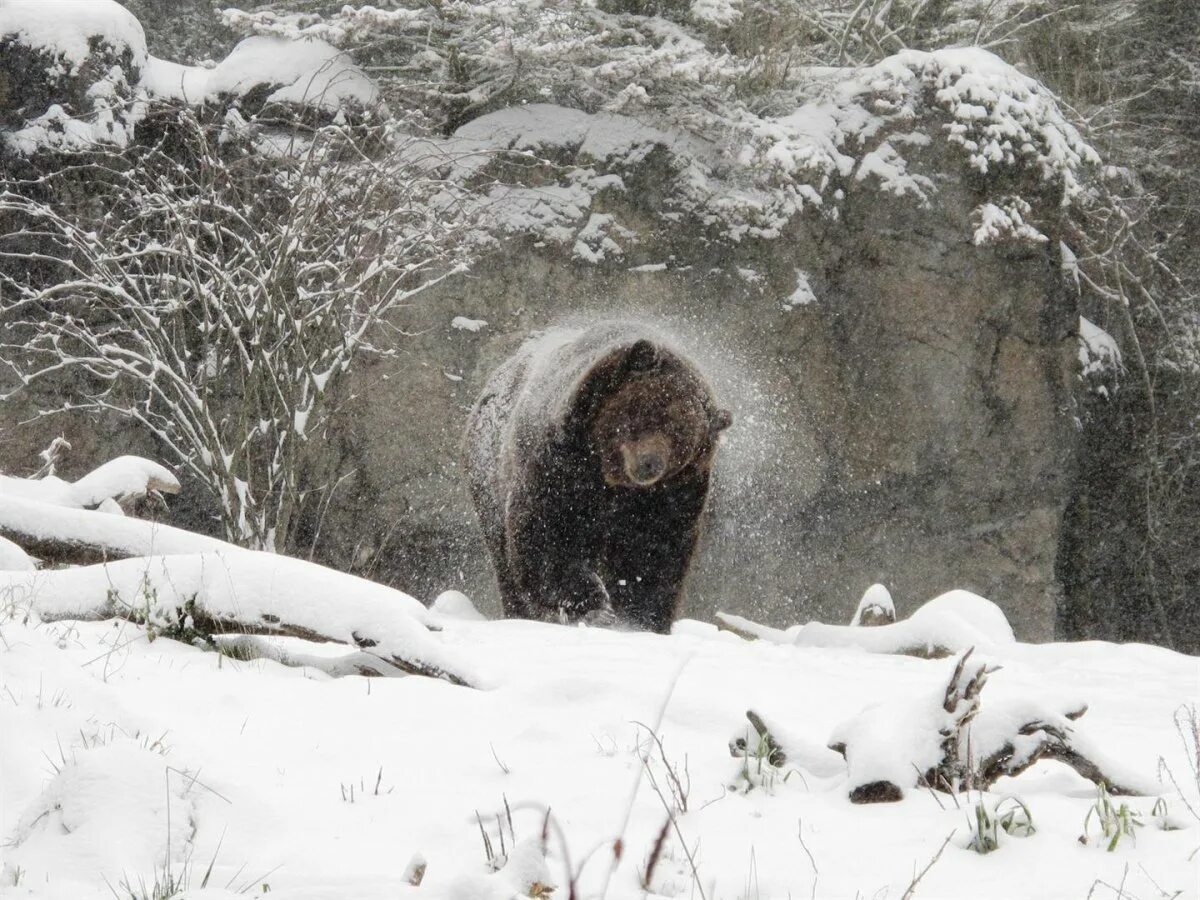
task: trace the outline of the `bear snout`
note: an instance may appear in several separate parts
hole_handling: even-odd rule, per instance
[[[621,448],[623,466],[626,476],[631,483],[641,487],[648,487],[659,481],[666,474],[670,448],[668,442],[659,435],[648,440],[623,444]]]

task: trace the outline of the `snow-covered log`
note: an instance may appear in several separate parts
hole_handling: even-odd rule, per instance
[[[283,646],[272,638],[251,634],[224,634],[213,637],[219,652],[246,661],[263,659],[291,667],[315,669],[335,678],[357,675],[366,677],[379,676],[401,676],[409,673],[366,651],[355,651],[339,656],[329,656],[313,653],[306,653]]]
[[[320,642],[338,642],[357,648],[404,672],[441,678],[459,685],[479,684],[469,665],[431,633],[428,612],[419,601],[400,591],[308,562],[272,554],[244,550],[226,554],[213,553],[129,559],[111,563],[52,572],[0,573],[0,592],[7,589],[29,598],[33,610],[42,620],[128,618],[170,635],[208,637],[225,633],[292,636]]]
[[[154,522],[97,511],[83,510],[4,494],[0,507],[0,536],[19,546],[27,553],[48,562],[64,564],[90,564],[111,560],[139,557],[220,552],[240,552],[239,548],[219,540]]]

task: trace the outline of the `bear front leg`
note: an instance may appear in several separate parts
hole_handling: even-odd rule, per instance
[[[631,493],[609,528],[610,539],[606,554],[612,602],[618,616],[641,628],[667,634],[678,612],[685,580],[694,555],[699,533],[699,523],[707,492],[707,472],[688,473],[657,490]]]
[[[507,523],[507,556],[511,569],[513,591],[520,599],[511,606],[524,608],[527,617],[564,622],[584,621],[596,624],[611,624],[615,619],[609,594],[594,564],[591,535],[584,523],[570,514],[574,504],[561,502],[557,504],[516,504]]]

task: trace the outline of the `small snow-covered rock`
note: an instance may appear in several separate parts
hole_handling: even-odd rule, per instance
[[[467,595],[457,590],[447,590],[438,595],[430,607],[430,611],[444,617],[472,621],[483,621],[487,618],[477,610]]]
[[[884,585],[877,583],[867,589],[860,600],[853,617],[851,624],[855,626],[877,626],[892,623],[896,618],[894,603],[890,593]]]
[[[456,316],[451,320],[450,327],[456,330],[466,331],[476,333],[487,327],[488,321],[481,319],[473,319],[463,316]]]

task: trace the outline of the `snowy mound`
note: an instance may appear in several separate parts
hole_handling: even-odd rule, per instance
[[[4,537],[0,537],[0,571],[15,571],[22,572],[33,571],[36,567],[32,559],[16,544]]]
[[[140,743],[126,735],[116,735],[108,745],[100,741],[68,759],[60,759],[59,768],[22,815],[11,835],[12,850],[22,861],[22,869],[44,883],[55,881],[60,860],[67,856],[83,869],[93,871],[97,879],[119,883],[129,870],[149,872],[166,864],[182,865],[195,810],[194,803],[201,791],[183,773],[173,772],[161,744],[150,749],[151,737]],[[17,873],[6,868],[6,883],[11,885]]]

